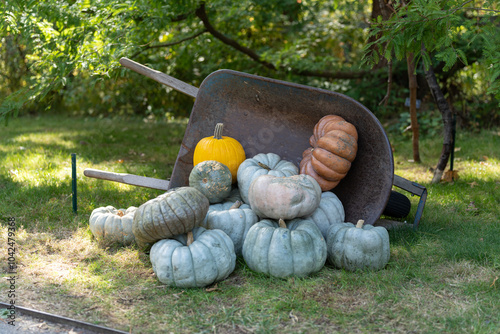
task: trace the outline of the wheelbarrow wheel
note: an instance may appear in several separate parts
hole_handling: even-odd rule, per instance
[[[402,218],[406,217],[409,213],[411,209],[411,203],[407,196],[403,194],[396,191],[392,190],[386,206],[383,212],[383,215],[388,216],[395,218]]]

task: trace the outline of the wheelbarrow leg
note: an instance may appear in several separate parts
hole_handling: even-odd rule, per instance
[[[417,183],[408,180],[404,178],[397,175],[394,175],[393,185],[397,187],[409,192],[420,197],[420,199],[415,216],[415,219],[413,224],[413,228],[415,231],[418,227],[423,211],[427,197],[427,189],[423,186]]]

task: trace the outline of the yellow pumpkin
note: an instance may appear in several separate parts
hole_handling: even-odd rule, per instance
[[[223,123],[217,123],[214,132],[214,136],[206,137],[200,140],[196,146],[194,151],[193,164],[195,166],[201,162],[209,160],[215,160],[227,166],[232,174],[232,183],[235,183],[237,179],[237,173],[239,165],[246,159],[245,153],[243,147],[236,139],[222,135],[223,127]]]

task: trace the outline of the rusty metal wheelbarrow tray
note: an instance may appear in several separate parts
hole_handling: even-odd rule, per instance
[[[356,127],[359,135],[357,155],[347,175],[333,191],[343,203],[346,214],[346,221],[353,222],[362,219],[368,224],[374,224],[380,217],[387,203],[393,184],[394,168],[392,150],[384,129],[373,113],[360,103],[346,95],[326,90],[230,70],[219,70],[212,73],[204,79],[199,89],[159,72],[123,57],[120,62],[124,66],[193,97],[195,101],[170,180],[169,188],[184,186],[188,185],[188,178],[193,166],[193,153],[196,145],[200,139],[212,135],[216,123],[224,123],[224,135],[237,139],[242,145],[248,158],[260,153],[274,153],[298,166],[301,160],[303,151],[309,147],[309,140],[315,125],[321,117],[331,114],[339,115]]]

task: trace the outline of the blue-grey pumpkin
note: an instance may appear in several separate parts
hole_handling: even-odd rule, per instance
[[[305,277],[322,269],[326,261],[327,254],[326,243],[318,227],[311,220],[297,219],[292,220],[286,224],[282,219],[278,222],[266,219],[259,222],[251,227],[248,233],[243,246],[243,257],[249,268],[257,272],[280,278],[284,278],[292,276]]]
[[[130,207],[127,209],[117,209],[112,206],[108,206],[102,207],[93,210],[89,219],[89,226],[91,231],[95,238],[103,242],[118,243],[127,246],[132,244],[135,242],[135,238],[132,229],[133,220],[137,207]]]
[[[332,224],[341,223],[345,221],[345,213],[343,204],[334,192],[326,191],[322,192],[320,201],[319,206],[313,213],[303,218],[307,219],[312,220],[319,228],[322,233],[326,241],[327,233],[329,228]]]
[[[236,256],[234,250],[234,246],[230,238],[222,230],[208,230],[202,227],[196,227],[189,233],[176,236],[171,239],[163,239],[157,242],[151,247],[150,254],[150,260],[154,271],[159,281],[167,285],[172,286],[186,288],[204,287],[227,278],[234,270],[236,262]]]
[[[251,210],[249,206],[238,201],[233,203],[227,202],[211,205],[207,214],[201,226],[202,226],[208,229],[219,229],[225,232],[230,237],[234,244],[235,252],[237,256],[242,256],[242,251],[243,243],[250,228],[259,220],[256,214]]]
[[[282,160],[280,156],[274,153],[261,153],[247,159],[241,163],[238,169],[237,176],[238,185],[242,199],[245,203],[249,203],[248,192],[251,184],[254,179],[261,175],[265,175],[267,174],[279,177],[285,177],[295,175],[299,172],[298,167],[291,162],[284,160]]]
[[[145,244],[152,243],[158,240],[168,238],[191,231],[195,227],[201,225],[210,205],[208,199],[199,191],[192,187],[181,187],[174,188],[163,194],[139,206],[135,214],[132,229],[137,242],[140,244]]]
[[[384,268],[387,264],[390,258],[390,248],[389,235],[386,229],[380,226],[364,225],[364,220],[359,220],[356,225],[348,222],[335,224],[331,225],[327,233],[327,250],[328,254],[327,258],[328,262],[338,268],[342,268],[349,271],[364,270],[379,270]]]

